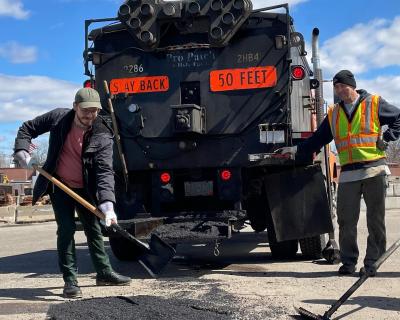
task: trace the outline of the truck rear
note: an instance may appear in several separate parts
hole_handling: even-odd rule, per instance
[[[254,10],[249,0],[190,0],[178,1],[128,0],[119,7],[118,18],[86,20],[85,72],[99,91],[105,106],[110,97],[109,109],[105,108],[103,116],[108,119],[118,134],[115,155],[116,189],[118,218],[135,236],[146,237],[152,231],[171,243],[217,241],[233,236],[249,222],[256,232],[267,230],[272,255],[280,257],[293,257],[298,250],[299,241],[304,255],[314,258],[319,257],[324,244],[322,235],[333,230],[321,167],[310,158],[293,160],[274,153],[277,148],[296,144],[311,134],[315,127],[315,108],[312,92],[318,85],[306,60],[303,36],[295,30],[286,5]],[[132,249],[121,239],[109,237],[114,254],[121,259],[131,259]],[[108,22],[113,23],[94,29],[89,28],[93,23]]]

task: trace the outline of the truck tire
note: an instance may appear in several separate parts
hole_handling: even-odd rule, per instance
[[[269,244],[269,245],[271,252],[273,258],[280,259],[292,259],[296,257],[298,249],[298,240],[292,240],[277,242],[275,237],[270,236],[270,232],[268,232]]]
[[[246,207],[247,216],[250,222],[250,224],[253,230],[257,232],[261,232],[265,230],[267,227],[267,219],[266,212],[267,210],[265,198],[257,197],[253,197],[247,201],[245,209]]]
[[[326,244],[326,242],[325,235],[318,235],[313,237],[302,239],[299,240],[300,246],[301,251],[303,256],[304,257],[308,259],[321,259],[322,257],[322,251]]]
[[[123,261],[133,261],[137,260],[141,253],[142,253],[140,248],[136,245],[130,241],[124,238],[120,237],[109,237],[109,241],[111,249],[114,255],[118,260]]]

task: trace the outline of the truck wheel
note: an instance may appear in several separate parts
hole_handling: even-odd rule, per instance
[[[271,253],[274,258],[281,259],[291,259],[295,258],[298,250],[298,240],[292,240],[277,242],[275,232],[272,226],[268,230],[269,248],[270,246]]]
[[[302,239],[299,240],[301,251],[304,257],[308,259],[318,259],[322,258],[322,251],[326,244],[325,235],[319,235],[313,237]]]
[[[266,200],[260,197],[253,197],[246,202],[246,209],[248,218],[250,222],[250,224],[253,230],[257,232],[261,232],[265,230],[267,226],[267,217],[265,212],[267,211],[266,204]]]
[[[140,255],[142,253],[140,248],[136,245],[130,241],[124,238],[120,237],[109,237],[109,242],[113,253],[118,260],[125,261],[135,261]]]
[[[290,240],[286,241],[278,242],[273,242],[269,241],[270,250],[273,257],[279,259],[291,259],[295,258],[298,250],[298,241],[296,240]]]

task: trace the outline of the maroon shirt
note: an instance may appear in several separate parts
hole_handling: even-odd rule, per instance
[[[81,157],[82,153],[82,148],[83,138],[85,130],[77,126],[73,122],[71,129],[68,134],[63,146],[58,162],[56,173],[65,184],[72,188],[83,188],[82,159]]]

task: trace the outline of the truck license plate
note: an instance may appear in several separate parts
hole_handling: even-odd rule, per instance
[[[213,181],[201,181],[197,182],[184,182],[185,196],[191,197],[196,196],[212,196],[213,194]]]

